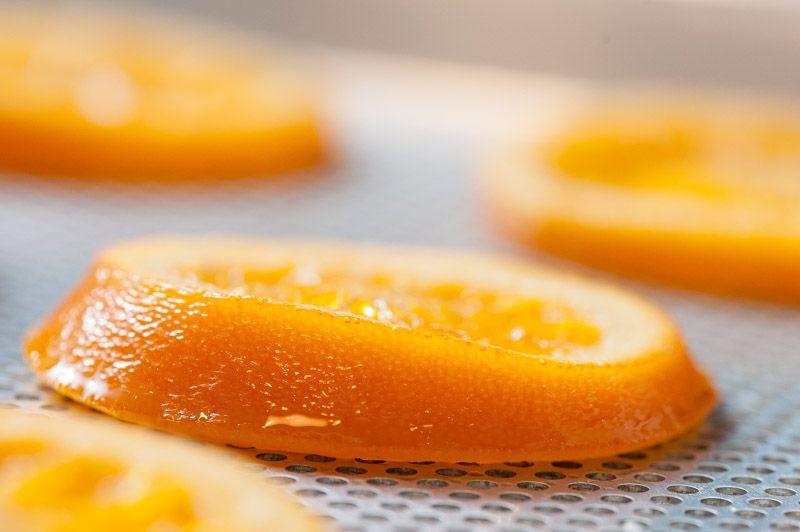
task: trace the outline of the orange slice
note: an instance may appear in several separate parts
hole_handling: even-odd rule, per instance
[[[4,531],[80,531],[84,532],[162,530],[222,531],[227,530],[256,531],[314,531],[322,529],[282,493],[244,470],[239,462],[166,437],[123,426],[113,426],[94,420],[82,420],[0,412],[0,519]]]
[[[739,99],[689,97],[671,101],[653,95],[621,101],[612,99],[580,111],[542,139],[502,154],[486,175],[485,188],[498,219],[509,232],[545,250],[614,271],[718,292],[800,301],[800,180],[796,179],[800,161],[800,113],[790,107]]]
[[[323,149],[318,130],[315,98],[307,88],[293,79],[273,53],[230,35],[222,35],[172,22],[159,22],[129,13],[52,5],[34,7],[22,4],[0,8],[0,145],[0,168],[26,173],[129,178],[231,177],[277,173],[306,167],[322,160]]]
[[[660,311],[635,297],[608,286],[511,261],[430,250],[278,241],[184,238],[135,241],[102,252],[86,278],[52,315],[32,331],[26,346],[28,360],[41,379],[67,396],[122,419],[215,442],[340,456],[406,460],[463,460],[562,459],[603,455],[639,448],[670,438],[699,422],[715,404],[715,394],[707,378],[694,366],[674,326]]]

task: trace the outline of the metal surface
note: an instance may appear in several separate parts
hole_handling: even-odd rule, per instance
[[[799,378],[800,312],[794,309],[636,286],[662,302],[678,319],[695,354],[716,377],[725,401],[701,428],[665,445],[630,454],[578,462],[485,464],[391,463],[288,454],[277,450],[240,450],[270,479],[298,495],[314,512],[331,517],[342,528],[356,530],[476,530],[484,528],[523,530],[540,527],[562,530],[768,529],[800,531],[800,395]],[[95,250],[114,240],[154,232],[222,232],[314,236],[489,248],[504,246],[486,227],[467,177],[474,172],[472,155],[479,147],[475,139],[354,120],[337,132],[344,157],[329,174],[275,181],[254,179],[225,183],[169,186],[96,183],[14,176],[0,177],[0,407],[46,410],[68,408],[53,394],[38,387],[21,359],[20,340],[25,328],[51,308],[82,273]]]

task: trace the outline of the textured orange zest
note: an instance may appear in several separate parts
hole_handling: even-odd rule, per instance
[[[633,98],[625,102],[614,100],[577,114],[574,120],[541,140],[501,155],[485,174],[484,188],[499,224],[522,240],[547,251],[616,272],[716,292],[795,302],[800,301],[800,183],[795,177],[800,161],[800,115],[791,108],[746,100],[695,99],[668,101],[663,98]]]
[[[230,35],[214,34],[174,22],[169,25],[124,12],[51,5],[44,7],[13,5],[0,8],[0,139],[0,168],[17,172],[88,177],[181,179],[190,178],[223,178],[283,173],[312,166],[326,157],[319,130],[316,97],[275,62],[274,53]]]
[[[255,476],[239,470],[242,464],[167,438],[124,426],[57,416],[52,418],[19,413],[0,413],[0,522],[8,532],[20,530],[103,532],[111,529],[130,532],[163,528],[199,531],[237,530],[312,531],[320,528],[280,493],[266,485]]]
[[[655,307],[614,288],[512,261],[424,250],[278,241],[209,239],[154,239],[120,245],[101,254],[87,276],[53,314],[31,332],[25,348],[29,362],[42,380],[66,395],[119,418],[215,442],[341,456],[403,460],[498,461],[518,459],[563,459],[605,455],[636,449],[671,438],[699,422],[715,404],[715,390],[690,359],[676,329]]]

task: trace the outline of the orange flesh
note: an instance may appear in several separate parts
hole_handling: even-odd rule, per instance
[[[324,158],[318,130],[314,98],[307,89],[291,81],[281,68],[264,60],[259,48],[226,46],[231,39],[178,28],[157,26],[135,16],[96,12],[87,13],[17,7],[4,10],[0,22],[0,164],[6,170],[54,175],[137,178],[229,177],[278,173],[311,166]]]
[[[54,530],[102,531],[112,527],[123,530],[144,530],[150,527],[168,525],[183,530],[197,525],[189,494],[179,482],[164,475],[146,481],[132,498],[123,496],[117,501],[113,495],[116,486],[124,480],[125,468],[119,463],[106,457],[79,456],[64,459],[52,465],[45,463],[35,466],[35,471],[20,481],[10,496],[15,508],[20,512],[30,513],[41,529]],[[2,465],[0,465],[0,478],[2,478]]]
[[[585,179],[623,187],[663,190],[713,197],[737,196],[755,194],[780,202],[788,191],[800,195],[795,170],[800,161],[800,129],[789,124],[768,121],[754,125],[740,124],[738,128],[692,119],[686,116],[665,116],[655,111],[647,123],[633,118],[631,123],[624,123],[625,117],[616,122],[610,119],[596,123],[582,124],[553,142],[546,157],[550,158],[552,166],[566,178]]]
[[[647,187],[665,184],[653,175],[660,171],[669,171],[698,158],[702,150],[697,141],[694,129],[686,125],[668,124],[656,131],[630,132],[614,130],[612,123],[592,127],[585,131],[576,132],[559,142],[555,142],[550,155],[553,165],[566,176],[615,183],[626,186],[638,186]]]
[[[564,353],[575,347],[593,345],[599,341],[601,333],[597,327],[583,321],[564,305],[521,298],[517,294],[486,291],[453,283],[428,286],[378,275],[367,279],[357,278],[344,272],[323,272],[310,267],[291,265],[266,271],[243,271],[238,268],[213,271],[182,272],[185,277],[201,281],[224,291],[297,305],[305,305],[344,312],[392,326],[420,330],[432,334],[440,334],[537,355],[545,355],[557,351]]]
[[[561,459],[604,455],[636,449],[674,436],[700,421],[715,403],[714,389],[688,356],[676,332],[662,316],[634,298],[634,309],[642,304],[643,329],[659,331],[641,350],[630,354],[592,355],[593,350],[610,343],[625,351],[627,330],[612,333],[556,297],[515,297],[512,291],[471,284],[430,282],[391,270],[355,274],[283,261],[289,265],[263,269],[240,265],[216,266],[167,267],[159,276],[139,271],[111,252],[102,256],[89,274],[63,304],[31,334],[25,348],[30,363],[43,380],[65,394],[116,417],[220,443],[342,456],[403,460],[498,461],[518,459]],[[499,261],[473,267],[489,278],[512,267]],[[585,287],[585,281],[556,277],[569,292]],[[541,273],[522,267],[520,283]],[[627,297],[605,287],[600,292],[616,299]],[[222,245],[217,256],[227,258],[235,252]],[[465,263],[455,258],[449,267],[456,271]],[[425,272],[424,251],[415,262]],[[352,254],[370,256],[369,250],[357,248]]]

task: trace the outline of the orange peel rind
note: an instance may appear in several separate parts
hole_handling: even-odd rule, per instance
[[[715,404],[715,389],[690,358],[676,328],[659,309],[617,288],[510,260],[425,249],[325,243],[214,238],[162,238],[123,243],[100,254],[84,280],[51,315],[31,331],[25,349],[29,363],[43,381],[69,397],[124,420],[221,443],[341,456],[400,460],[499,461],[519,459],[569,459],[620,453],[664,441],[699,423]]]

